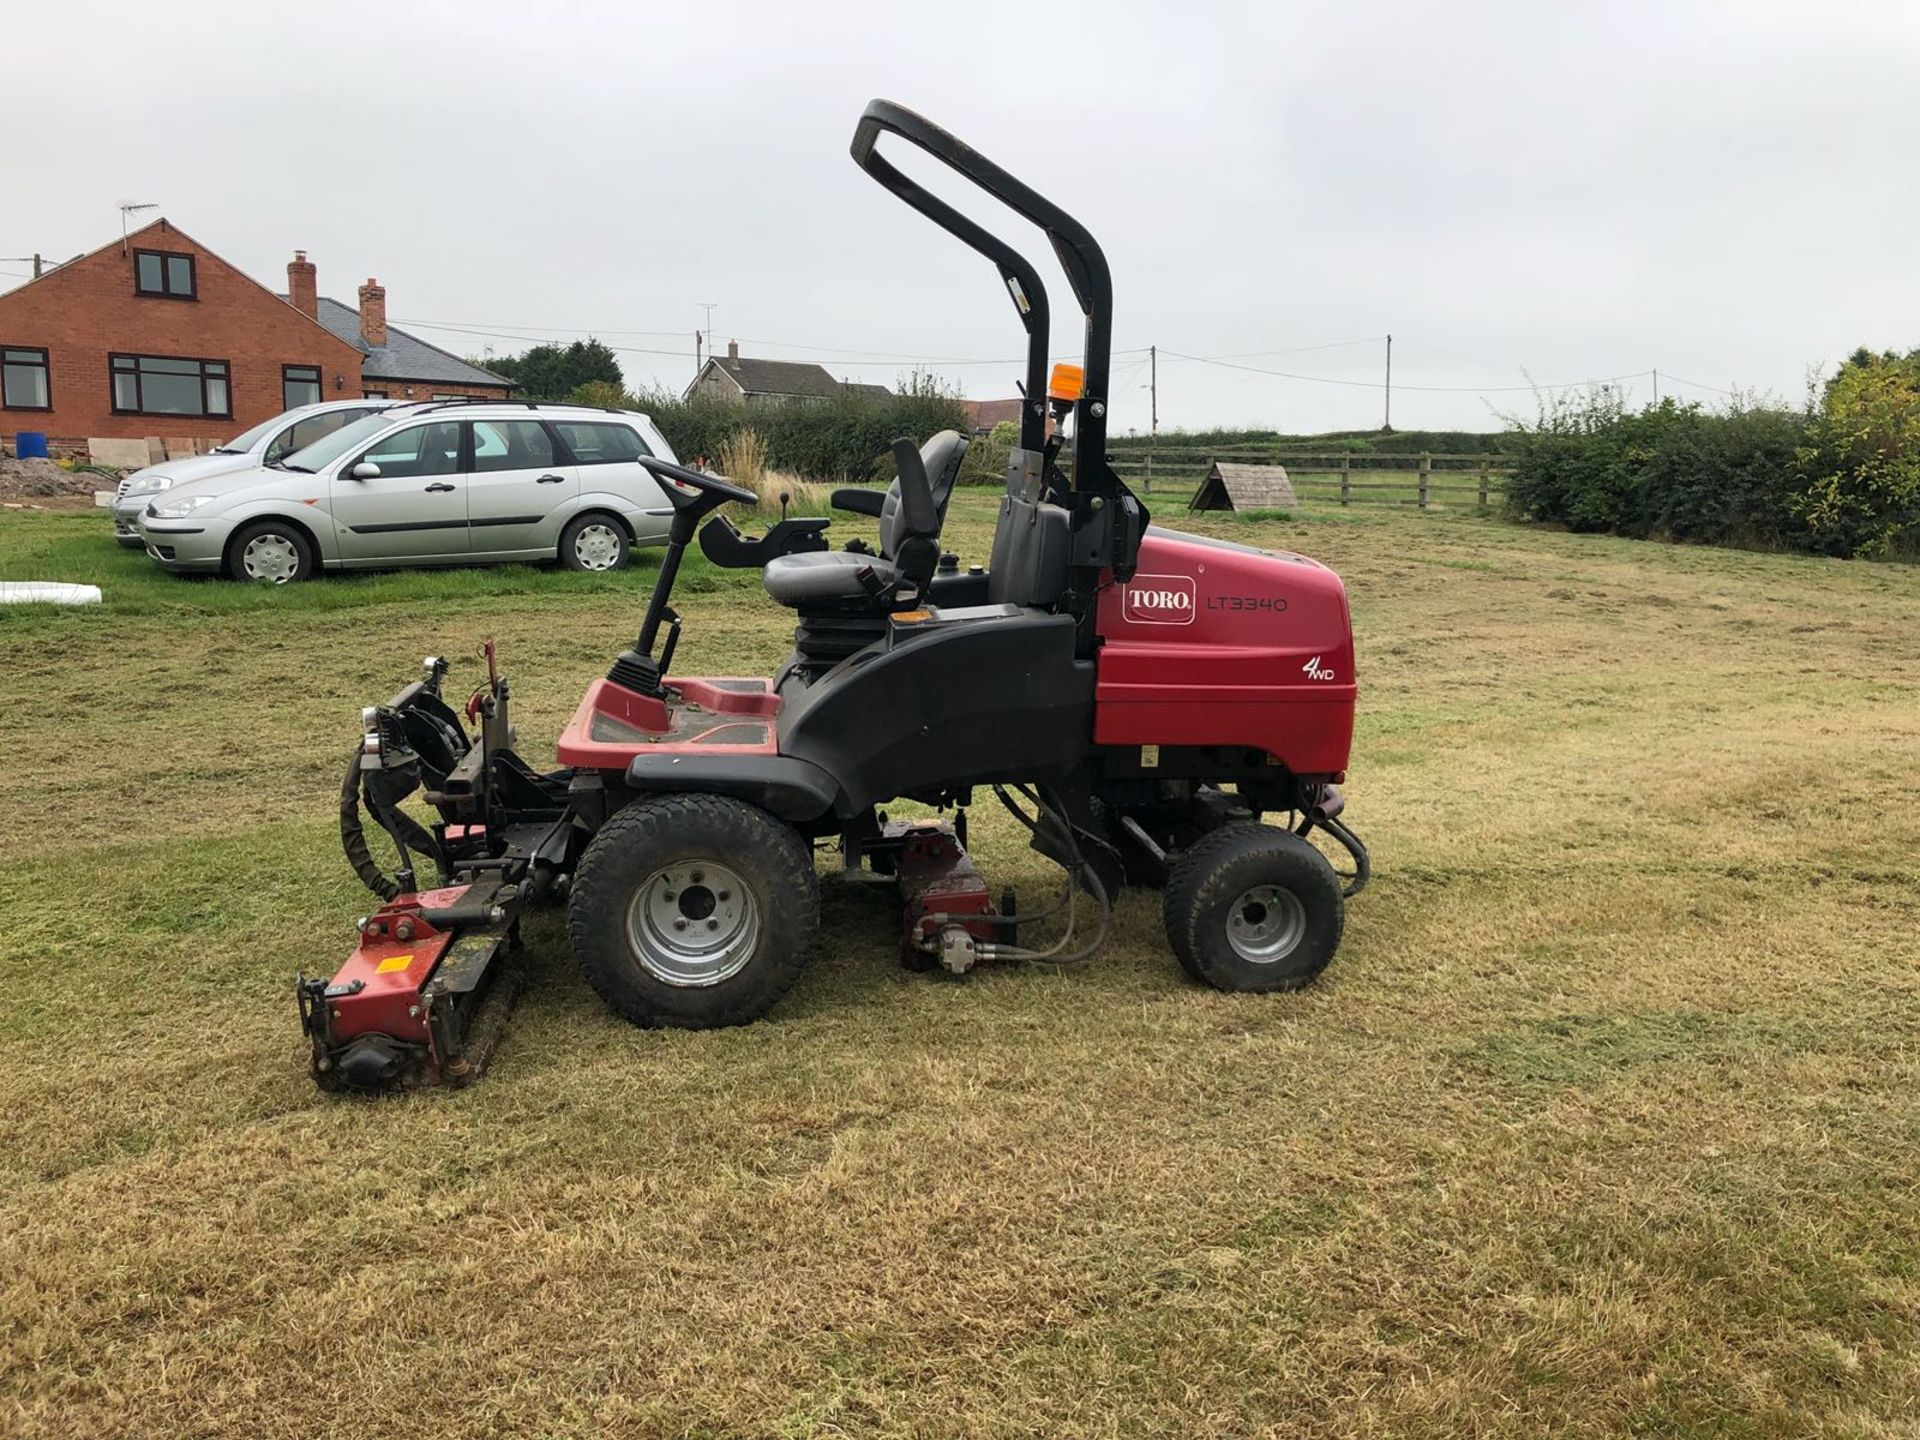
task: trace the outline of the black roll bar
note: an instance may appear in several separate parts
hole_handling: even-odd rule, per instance
[[[875,98],[858,121],[850,152],[858,165],[891,192],[995,263],[1012,295],[1028,335],[1026,402],[1022,410],[1021,447],[1036,451],[1043,443],[1049,343],[1049,314],[1044,287],[1032,264],[1005,242],[914,181],[876,152],[881,133],[892,133],[923,150],[1045,231],[1086,318],[1082,394],[1075,411],[1075,484],[1105,471],[1105,446],[1112,321],[1112,284],[1105,256],[1089,231],[1069,214],[938,125],[893,102]]]

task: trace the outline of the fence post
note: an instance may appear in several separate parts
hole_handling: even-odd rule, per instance
[[[1340,489],[1339,502],[1344,508],[1350,504],[1350,457],[1344,454],[1340,458]]]
[[[1478,506],[1483,511],[1488,508],[1489,498],[1489,472],[1487,460],[1483,457],[1480,462],[1478,480]]]
[[[1422,452],[1419,463],[1418,478],[1418,508],[1424,511],[1429,504],[1431,463],[1430,453]]]

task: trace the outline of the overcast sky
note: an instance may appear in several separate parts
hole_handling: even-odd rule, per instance
[[[1116,280],[1115,428],[1148,428],[1146,346],[1158,344],[1161,426],[1248,423],[1303,431],[1379,424],[1384,334],[1394,333],[1394,425],[1490,427],[1494,411],[1533,410],[1527,386],[1620,376],[1706,400],[1733,384],[1797,397],[1810,369],[1857,346],[1920,346],[1919,6],[1911,3],[1541,3],[1183,3],[828,5],[729,0],[696,4],[98,4],[9,5],[0,32],[0,255],[73,255],[118,234],[118,201],[157,202],[175,224],[277,290],[295,246],[317,262],[321,292],[349,302],[368,275],[385,283],[393,320],[458,353],[594,334],[619,347],[630,385],[685,386],[704,313],[749,356],[820,360],[841,376],[889,383],[921,363],[978,398],[1012,394],[1021,334],[992,267],[877,188],[847,158],[855,118],[876,94],[919,109],[1053,196],[1102,239]],[[1056,313],[1073,308],[1064,280],[1052,285]],[[24,270],[0,259],[0,286]]]

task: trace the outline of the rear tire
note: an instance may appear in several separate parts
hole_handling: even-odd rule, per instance
[[[559,559],[564,568],[580,572],[602,573],[624,569],[630,558],[630,542],[623,526],[613,516],[599,512],[591,512],[574,517],[563,530],[558,548]]]
[[[1194,978],[1225,992],[1297,991],[1317,977],[1334,957],[1345,922],[1341,882],[1324,856],[1304,839],[1284,830],[1243,822],[1226,825],[1200,839],[1174,864],[1164,895],[1164,921],[1169,942],[1182,967]]]
[[[241,582],[283,584],[307,580],[315,574],[316,566],[313,545],[300,528],[288,522],[269,519],[246,525],[234,537],[227,550],[226,571],[230,578]]]
[[[568,916],[572,946],[588,983],[622,1016],[636,1025],[704,1029],[743,1024],[761,1017],[785,994],[803,969],[819,924],[819,889],[810,849],[790,826],[745,801],[704,794],[675,794],[638,799],[612,816],[589,843],[574,877]]]

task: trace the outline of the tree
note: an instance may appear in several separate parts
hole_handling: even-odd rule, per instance
[[[519,397],[534,400],[561,400],[581,385],[596,381],[624,388],[624,378],[612,349],[595,338],[563,345],[553,344],[536,346],[516,356],[495,357],[482,363],[484,367],[517,383]]]

